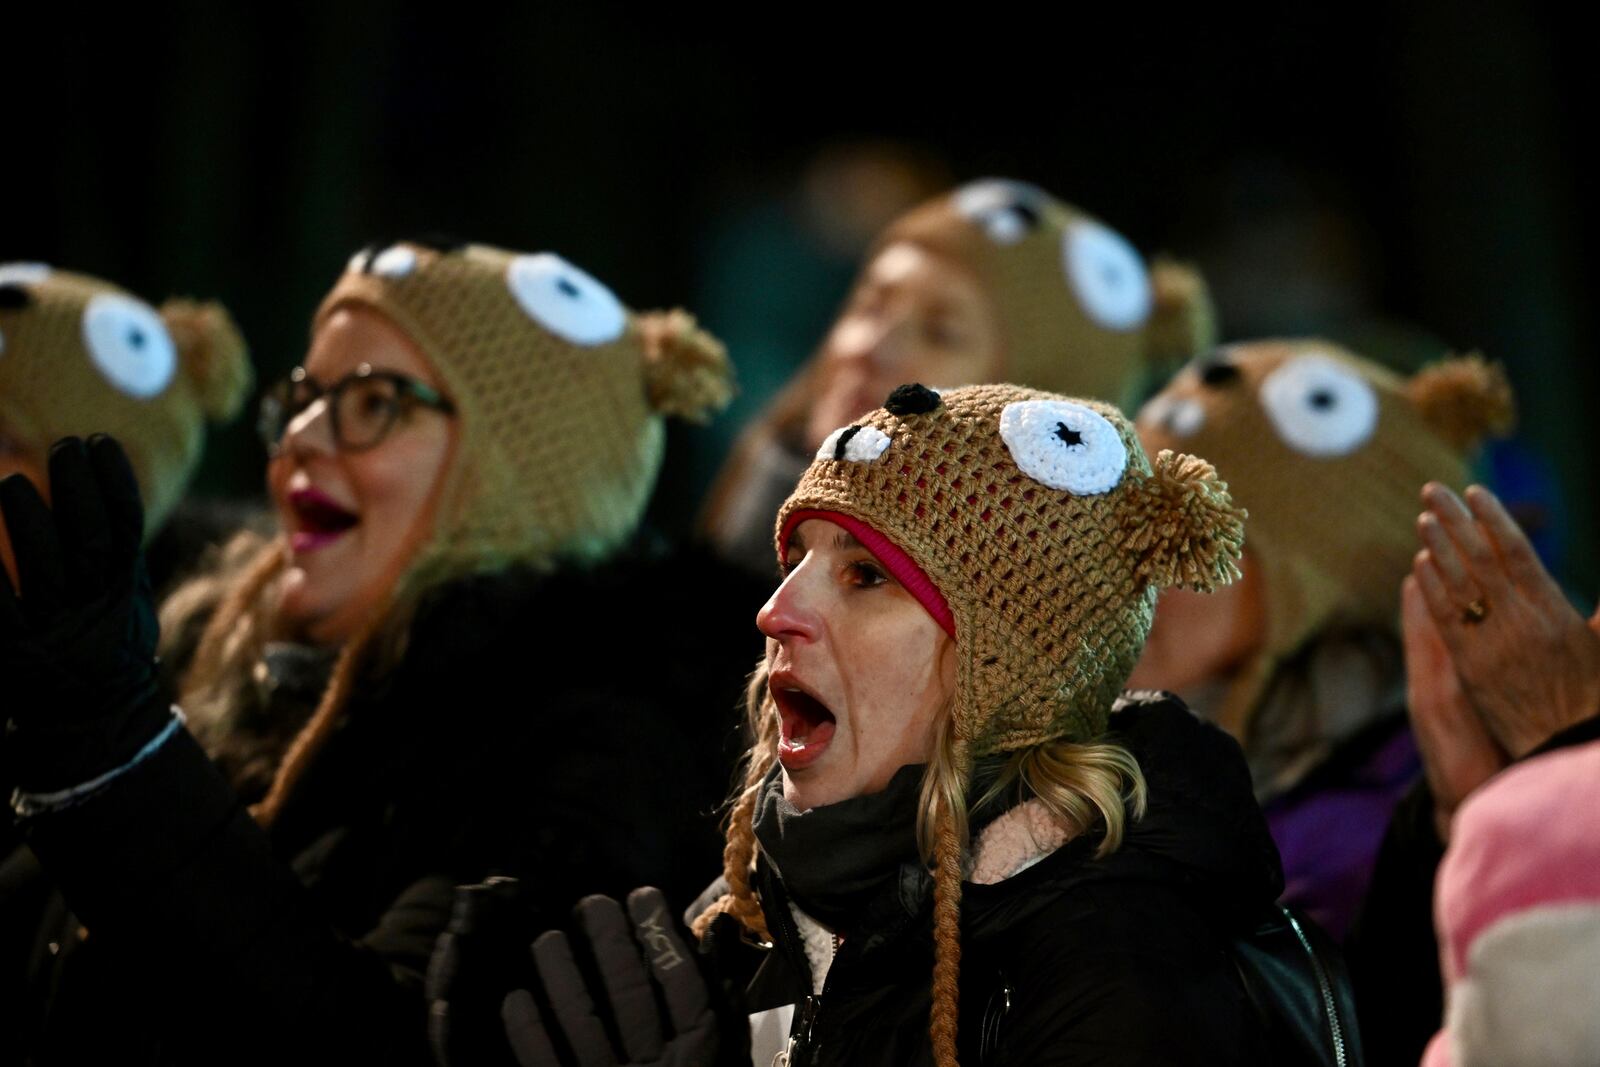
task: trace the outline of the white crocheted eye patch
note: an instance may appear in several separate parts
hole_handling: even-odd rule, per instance
[[[1347,455],[1362,447],[1376,431],[1379,405],[1376,391],[1359,373],[1328,356],[1312,353],[1292,358],[1268,374],[1259,387],[1259,400],[1280,438],[1290,447],[1311,457],[1329,458]]]
[[[52,269],[46,264],[34,262],[8,262],[0,265],[0,285],[31,285],[41,283],[48,279]]]
[[[983,230],[990,240],[1005,247],[1018,243],[1039,225],[1047,198],[1043,191],[1029,184],[1005,179],[984,179],[967,184],[953,193],[953,205],[956,211]]]
[[[819,460],[834,460],[858,462],[870,462],[879,458],[891,443],[891,438],[881,430],[870,426],[846,426],[835,430],[826,437],[814,457]]]
[[[1127,448],[1116,428],[1104,416],[1083,405],[1061,400],[1035,400],[1007,403],[1000,416],[1000,435],[1021,473],[1049,487],[1079,495],[1095,495],[1109,491],[1120,482],[1128,460]]]
[[[347,263],[347,273],[368,273],[395,280],[406,277],[414,272],[418,264],[418,257],[415,249],[404,243],[396,243],[375,252],[367,248],[355,253]]]
[[[101,293],[91,298],[82,316],[82,336],[92,362],[114,388],[136,399],[149,399],[163,392],[173,379],[177,365],[176,347],[156,310],[140,301],[118,293]]]
[[[598,346],[615,340],[623,334],[627,321],[627,310],[604,284],[552,252],[516,256],[507,267],[506,282],[513,297],[525,313],[539,325],[567,341],[582,346]]]
[[[1153,304],[1153,290],[1143,259],[1126,239],[1111,229],[1087,219],[1076,219],[1067,226],[1061,238],[1064,272],[1080,304],[1091,320],[1105,329],[1119,332],[1130,331],[1142,326],[1150,315]]]
[[[1205,407],[1197,398],[1166,395],[1158,395],[1145,404],[1136,418],[1140,425],[1157,429],[1171,436],[1182,438],[1192,436],[1204,427],[1206,419]]]

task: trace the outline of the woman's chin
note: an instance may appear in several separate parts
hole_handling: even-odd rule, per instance
[[[283,633],[319,644],[336,643],[341,638],[328,632],[339,612],[342,598],[330,595],[333,591],[327,589],[324,583],[320,583],[301,566],[292,564],[284,574],[276,614],[279,626]]]
[[[837,803],[861,792],[820,767],[813,766],[799,771],[783,770],[783,788],[785,800],[797,810],[804,811]]]

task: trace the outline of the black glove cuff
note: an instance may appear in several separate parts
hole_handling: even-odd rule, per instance
[[[13,721],[4,747],[0,749],[0,782],[7,796],[14,790],[30,793],[50,793],[73,788],[127,764],[172,721],[172,710],[152,683],[128,699],[121,714],[104,715],[84,720],[60,719],[31,720],[25,725]]]

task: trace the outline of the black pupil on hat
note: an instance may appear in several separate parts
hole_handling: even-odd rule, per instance
[[[1025,224],[1027,228],[1032,229],[1038,226],[1040,221],[1039,213],[1032,206],[1022,203],[1012,203],[1007,206],[1007,210],[1014,215]]]
[[[1213,358],[1201,366],[1200,373],[1201,379],[1204,384],[1210,386],[1220,386],[1236,380],[1240,376],[1240,372],[1236,366],[1222,358]]]
[[[128,335],[128,342],[133,349],[143,349],[146,341],[146,336],[143,331],[135,327],[131,329]]]
[[[580,297],[581,293],[576,284],[567,278],[564,277],[557,280],[556,284],[559,291],[569,298],[576,299]]]
[[[892,391],[885,403],[885,408],[892,414],[900,416],[930,412],[938,408],[942,402],[938,393],[920,384],[903,384]]]
[[[27,306],[30,302],[31,298],[27,289],[20,285],[14,284],[0,285],[0,309],[18,309]]]
[[[859,433],[862,428],[861,426],[851,426],[841,433],[835,445],[834,460],[844,460],[846,456],[846,449],[851,439]]]
[[[1068,427],[1064,422],[1059,422],[1054,433],[1068,446],[1081,446],[1083,442],[1081,433]]]
[[[1327,411],[1336,406],[1336,397],[1331,391],[1324,389],[1319,389],[1310,394],[1309,401],[1311,408],[1320,411]]]

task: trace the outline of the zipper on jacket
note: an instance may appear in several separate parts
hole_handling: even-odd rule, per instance
[[[774,1058],[774,1067],[795,1067],[795,1056],[803,1046],[808,1061],[815,1058],[812,1038],[816,1022],[833,968],[830,963],[829,973],[824,982],[822,993],[807,995],[802,1005],[797,1006],[796,1017],[791,1026],[791,1034],[783,1052]],[[786,936],[790,952],[798,950],[799,958],[807,961],[809,972],[809,959],[804,950],[804,943],[787,906],[772,909],[778,913],[781,933]],[[833,937],[834,957],[836,960],[841,940],[836,933]]]
[[[1003,1021],[1010,1009],[1013,989],[1004,971],[997,973],[998,988],[992,993],[986,1006],[980,1032],[979,1065],[985,1064],[998,1051]]]
[[[1338,1067],[1346,1067],[1346,1054],[1342,1031],[1331,983],[1304,930],[1291,912],[1279,906],[1311,962],[1330,1025],[1333,1049]]]

